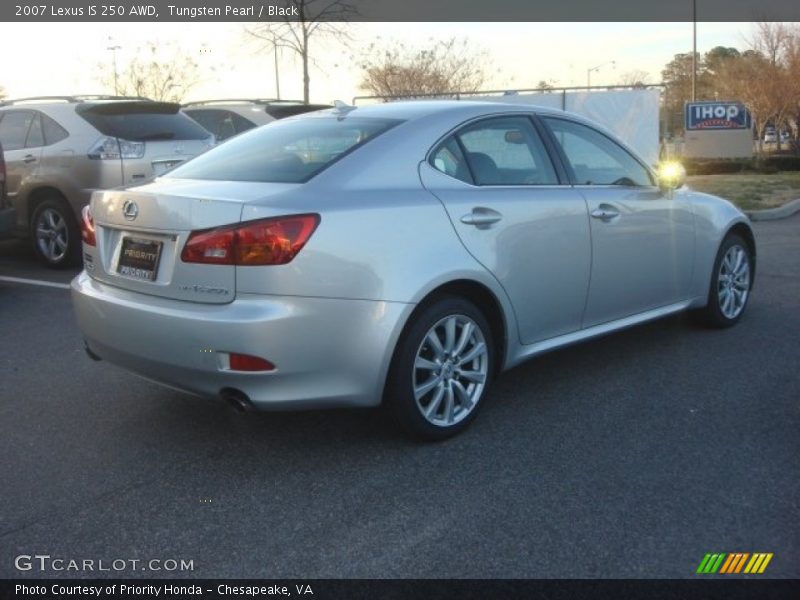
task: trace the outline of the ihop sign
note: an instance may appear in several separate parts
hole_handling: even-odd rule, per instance
[[[688,102],[685,106],[685,124],[687,130],[719,130],[742,129],[751,129],[752,125],[749,112],[741,102],[723,102],[710,101],[706,102]]]

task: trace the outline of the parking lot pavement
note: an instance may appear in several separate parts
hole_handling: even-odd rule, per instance
[[[79,272],[79,268],[58,270],[44,268],[35,256],[31,244],[28,240],[10,239],[0,239],[0,284],[7,283],[9,279],[26,279],[46,283],[67,284]]]
[[[237,577],[691,577],[707,552],[774,552],[766,574],[775,577],[800,577],[800,381],[800,218],[755,224],[759,245],[757,280],[748,313],[737,327],[723,331],[696,330],[684,317],[671,318],[547,355],[501,376],[479,418],[465,435],[438,445],[415,444],[397,435],[377,410],[238,415],[220,401],[198,399],[153,385],[106,364],[92,362],[84,355],[66,290],[0,281],[0,576],[81,576],[75,572],[16,571],[14,556],[39,553],[67,559],[192,559],[192,573],[121,571],[94,575]],[[0,275],[19,273],[61,281],[70,277],[16,262],[7,246],[0,247]]]

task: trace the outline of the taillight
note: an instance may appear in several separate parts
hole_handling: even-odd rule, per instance
[[[129,159],[136,159],[144,157],[145,146],[145,142],[133,141],[107,136],[99,139],[91,146],[88,152],[88,158],[100,160]]]
[[[275,366],[268,360],[258,357],[236,353],[229,353],[229,366],[230,370],[239,371],[248,371],[252,372],[259,371],[271,371],[275,369]]]
[[[90,246],[96,246],[95,228],[91,212],[90,206],[86,204],[81,211],[81,233],[83,242]]]
[[[320,217],[316,213],[263,219],[209,230],[196,231],[191,233],[181,254],[181,261],[192,263],[219,264],[246,266],[282,265],[290,262],[304,246],[320,222]]]

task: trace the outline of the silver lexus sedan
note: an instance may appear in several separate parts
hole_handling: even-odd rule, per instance
[[[495,375],[545,351],[688,309],[712,327],[730,327],[742,317],[753,283],[756,255],[754,237],[746,216],[727,201],[684,188],[680,168],[656,173],[637,154],[599,126],[571,114],[521,105],[434,101],[337,108],[283,120],[246,132],[144,185],[95,193],[82,218],[84,269],[72,282],[73,305],[90,355],[188,393],[222,397],[243,408],[282,409],[385,404],[402,428],[418,437],[435,440],[459,433],[475,418]]]

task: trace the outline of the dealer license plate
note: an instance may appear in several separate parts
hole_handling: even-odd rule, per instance
[[[162,246],[163,242],[129,237],[123,237],[117,270],[118,274],[137,279],[152,281],[156,279]]]

